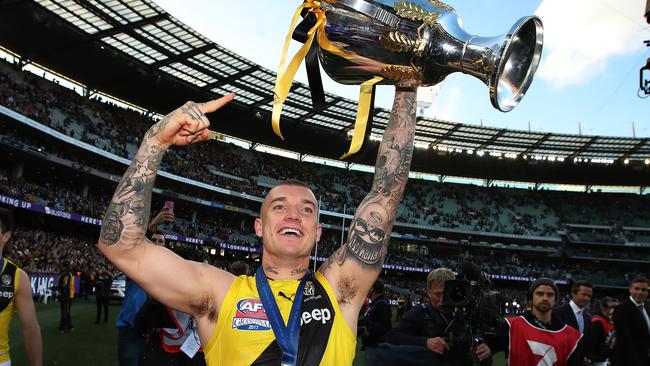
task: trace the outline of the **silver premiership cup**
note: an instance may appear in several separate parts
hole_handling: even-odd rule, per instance
[[[541,20],[534,16],[523,17],[516,22],[506,34],[493,37],[481,37],[469,34],[462,28],[462,21],[452,7],[435,0],[392,1],[388,0],[323,0],[319,5],[326,18],[326,25],[319,30],[316,38],[319,48],[319,55],[323,68],[332,79],[344,84],[360,84],[377,76],[384,77],[380,84],[394,84],[410,86],[428,86],[436,84],[455,71],[471,75],[483,81],[488,87],[491,101],[494,107],[505,112],[512,110],[519,102],[528,88],[540,61],[543,39],[543,28]]]

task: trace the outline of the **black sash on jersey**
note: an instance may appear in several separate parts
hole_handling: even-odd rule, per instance
[[[11,301],[14,297],[14,283],[16,271],[17,269],[16,265],[5,259],[3,259],[4,263],[4,268],[0,276],[0,312],[5,310],[9,305]]]

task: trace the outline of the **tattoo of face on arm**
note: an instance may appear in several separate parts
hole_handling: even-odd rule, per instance
[[[151,206],[151,195],[157,171],[164,154],[165,149],[151,143],[151,137],[146,137],[135,156],[131,165],[123,176],[107,209],[100,233],[100,239],[108,245],[112,245],[122,241],[128,248],[137,245],[145,235]],[[159,128],[158,123],[151,128]]]
[[[413,138],[416,120],[415,116],[416,106],[414,91],[402,91],[398,90],[396,96],[392,112],[378,153],[373,184],[371,191],[359,206],[350,227],[346,244],[337,251],[333,256],[335,262],[340,265],[344,263],[347,258],[352,258],[367,268],[380,271],[386,255],[390,234],[397,209],[407,182],[413,150]],[[325,266],[329,266],[333,263],[329,261]]]

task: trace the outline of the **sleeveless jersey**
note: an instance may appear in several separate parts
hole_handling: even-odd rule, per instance
[[[220,310],[213,334],[204,349],[206,362],[208,366],[233,365],[278,366],[282,358],[282,352],[276,340],[256,287],[255,277],[239,276],[233,282],[227,293]],[[342,316],[334,293],[326,279],[319,272],[310,275],[304,287],[298,352],[296,366],[331,365],[344,366],[352,364],[356,348],[356,339],[352,331]],[[269,280],[269,284],[285,324],[287,323],[293,300],[300,281],[294,280]]]
[[[575,349],[582,335],[579,331],[566,325],[556,331],[538,328],[532,325],[522,316],[511,317],[506,319],[510,327],[509,334],[509,351],[508,366],[566,366],[569,358]]]
[[[19,286],[20,277],[18,275],[17,265],[6,259],[3,259],[2,270],[0,274],[0,363],[10,361],[9,350],[9,328],[13,315],[15,306],[14,303],[15,293]]]

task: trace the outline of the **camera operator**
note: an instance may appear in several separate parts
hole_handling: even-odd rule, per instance
[[[531,309],[518,316],[508,317],[500,331],[490,344],[490,348],[495,352],[506,351],[507,366],[529,366],[542,365],[565,366],[574,361],[574,351],[582,335],[578,330],[567,325],[551,312],[559,294],[558,290],[552,279],[542,277],[534,281],[529,287],[528,298],[530,302]]]
[[[445,339],[446,332],[450,325],[456,321],[453,309],[441,306],[443,298],[443,289],[446,281],[455,279],[453,272],[446,268],[439,268],[430,272],[427,278],[427,291],[429,298],[429,304],[422,304],[407,311],[402,319],[395,326],[388,336],[388,343],[395,345],[409,345],[428,350],[427,352],[436,355],[433,359],[438,360],[437,364],[446,365],[452,365],[444,358],[445,354],[453,352],[454,345]],[[476,347],[476,355],[478,360],[489,364],[491,357],[491,350],[486,344],[482,343]],[[462,366],[454,362],[453,366]],[[427,361],[422,360],[423,366]]]

